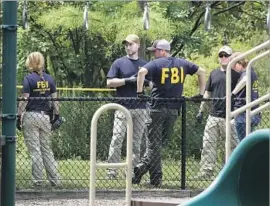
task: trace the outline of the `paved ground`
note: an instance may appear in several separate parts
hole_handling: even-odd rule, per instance
[[[44,191],[40,192],[32,191],[21,191],[16,193],[16,206],[89,206],[88,196],[89,198],[89,191],[66,191]],[[181,203],[189,199],[193,196],[197,194],[189,190],[176,191],[170,190],[154,190],[152,191],[147,190],[143,191],[132,191],[132,198],[139,199],[144,199],[159,200],[164,201],[168,199],[174,202],[176,201]],[[124,191],[119,191],[97,191],[96,196],[95,206],[125,206],[125,195]]]
[[[88,199],[57,199],[49,200],[39,199],[36,199],[32,200],[17,200],[16,202],[16,206],[88,206],[89,204]],[[123,198],[119,199],[97,199],[95,202],[95,206],[126,206],[125,202]],[[178,202],[181,203],[185,201],[190,198],[169,198],[170,200],[180,201]],[[169,197],[165,197],[161,198],[157,198],[163,200],[164,200],[168,199],[168,198]],[[150,197],[142,197],[145,198],[152,198]]]

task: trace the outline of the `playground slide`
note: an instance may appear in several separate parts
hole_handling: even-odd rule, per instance
[[[178,206],[269,206],[269,157],[270,135],[270,129],[262,129],[254,132],[248,135],[233,152],[228,162],[211,185],[204,191],[197,196]]]

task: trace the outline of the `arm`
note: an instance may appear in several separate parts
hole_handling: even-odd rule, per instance
[[[143,92],[143,86],[145,78],[146,74],[147,76],[148,70],[146,68],[142,67],[139,71],[138,73],[137,82],[137,93]]]
[[[54,114],[57,115],[59,115],[59,102],[57,101],[53,101]],[[57,98],[57,92],[53,93],[51,95],[52,98]]]
[[[237,93],[243,89],[246,85],[247,77],[245,76],[239,81],[241,82],[238,82],[236,86],[232,92],[232,94],[236,95]]]
[[[18,116],[21,116],[22,114],[25,110],[27,105],[27,101],[21,101],[19,102],[18,111]],[[29,93],[23,93],[23,98],[26,99],[29,97]]]
[[[119,87],[125,85],[125,79],[113,78],[112,79],[110,78],[108,79],[107,80],[107,87],[115,87],[113,88]]]
[[[202,101],[200,106],[199,113],[201,113],[205,111],[206,110],[205,106],[205,102],[203,101]],[[203,96],[204,100],[205,99],[211,98],[211,92],[207,91],[206,90]]]
[[[199,67],[198,71],[196,73],[198,76],[199,88],[201,96],[202,95],[204,94],[206,83],[206,74],[204,69],[200,67]]]

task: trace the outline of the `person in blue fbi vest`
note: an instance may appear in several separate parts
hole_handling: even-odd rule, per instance
[[[43,168],[45,167],[48,180],[52,186],[59,186],[59,175],[57,171],[57,164],[51,146],[52,125],[59,120],[59,105],[57,101],[51,101],[44,99],[35,99],[29,100],[28,98],[31,97],[48,97],[57,98],[56,86],[52,77],[44,72],[44,56],[39,52],[33,52],[27,57],[26,66],[31,73],[26,76],[23,81],[23,97],[28,100],[19,103],[18,111],[17,128],[23,131],[24,139],[32,160],[32,174],[34,187],[41,187],[43,180]],[[53,119],[50,120],[50,113],[52,106],[54,111]]]
[[[145,78],[149,78],[153,83],[153,87],[151,91],[151,100],[149,108],[149,117],[147,123],[146,122],[148,132],[147,139],[146,152],[139,164],[134,169],[134,173],[135,175],[132,180],[133,184],[139,184],[144,174],[146,174],[148,170],[150,174],[150,185],[157,187],[161,186],[162,180],[161,153],[162,147],[168,140],[173,130],[173,127],[178,115],[181,105],[181,101],[164,101],[156,99],[158,98],[166,98],[173,99],[182,97],[183,87],[184,82],[187,75],[197,74],[199,83],[199,94],[195,97],[201,97],[204,92],[206,81],[205,70],[194,64],[184,59],[172,57],[170,54],[171,49],[170,44],[167,40],[163,39],[154,42],[152,46],[147,49],[153,52],[156,59],[146,64],[139,70],[137,84],[137,94],[138,98],[146,98],[143,89],[143,83]]]

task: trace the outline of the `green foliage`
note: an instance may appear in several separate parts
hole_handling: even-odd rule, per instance
[[[126,54],[121,43],[127,34],[136,32],[141,38],[141,46],[142,56],[146,56],[145,49],[153,40],[164,38],[171,41],[173,54],[183,57],[195,63],[206,70],[208,76],[213,69],[218,67],[217,54],[226,32],[230,46],[236,51],[245,51],[263,42],[269,38],[265,31],[265,19],[268,5],[264,2],[211,2],[212,8],[212,28],[209,32],[205,32],[203,27],[204,19],[205,2],[184,1],[150,2],[150,30],[143,30],[142,20],[143,12],[140,7],[138,1],[103,1],[91,2],[89,10],[89,31],[84,31],[83,26],[83,14],[84,2],[44,2],[29,2],[29,30],[18,29],[18,70],[17,81],[20,85],[23,78],[28,72],[24,66],[27,55],[34,51],[40,51],[45,55],[47,68],[54,77],[59,87],[106,87],[106,75],[111,64],[115,59]],[[92,115],[102,103],[90,102],[87,106],[86,102],[64,102],[60,112],[66,117],[67,121],[54,135],[54,150],[58,159],[72,158],[85,159],[89,158],[89,128]],[[203,132],[203,125],[197,125],[193,120],[199,106],[195,103],[188,106],[187,117],[189,128],[187,134],[188,148],[193,148],[189,155],[198,157],[201,145],[201,136]],[[98,134],[99,140],[105,141],[106,145],[102,144],[98,145],[100,153],[98,158],[102,159],[106,158],[112,130],[113,114],[107,113],[101,120],[101,129]],[[262,96],[269,90],[269,61],[265,58],[254,65],[259,78],[259,91]],[[165,157],[174,158],[180,154],[181,130],[181,123],[178,119],[173,137],[168,145]],[[186,77],[183,95],[188,97],[198,93],[197,77]],[[60,96],[104,96],[88,92],[81,93],[67,92],[61,92]],[[19,2],[19,25],[21,20],[22,2]],[[196,134],[201,134],[197,138]],[[18,148],[19,153],[22,148]],[[255,56],[251,55],[249,59]]]
[[[53,141],[53,148],[55,155],[57,159],[90,159],[90,131],[91,121],[93,116],[97,109],[106,102],[97,102],[75,101],[69,102],[61,102],[61,115],[67,120],[59,129],[55,131],[52,139]],[[102,160],[106,159],[111,136],[113,117],[113,112],[103,113],[98,122],[97,139],[97,149],[98,153],[97,158]]]

